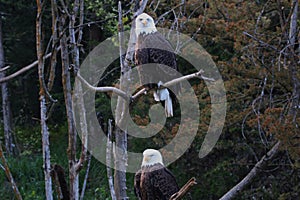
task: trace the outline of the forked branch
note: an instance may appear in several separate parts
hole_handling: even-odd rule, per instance
[[[123,98],[128,101],[129,100],[134,101],[138,96],[142,95],[146,91],[145,88],[144,88],[140,90],[132,96],[129,96],[123,91],[122,90],[115,87],[96,87],[90,84],[78,73],[77,76],[82,83],[88,87],[88,89],[89,89],[96,92],[113,92],[117,94],[119,96]],[[200,78],[207,81],[216,81],[212,78],[208,78],[202,75],[204,72],[205,71],[201,70],[200,71],[174,79],[168,82],[167,82],[160,86],[162,88],[170,87],[171,86],[180,83],[180,82],[194,78]]]

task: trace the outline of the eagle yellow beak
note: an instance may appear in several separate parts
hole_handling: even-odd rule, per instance
[[[145,27],[147,24],[147,20],[143,20],[142,23]]]
[[[148,156],[144,156],[143,160],[146,162],[148,162],[150,159],[150,157]]]

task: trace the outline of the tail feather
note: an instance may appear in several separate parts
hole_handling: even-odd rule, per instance
[[[157,101],[165,101],[165,111],[166,117],[172,117],[173,115],[173,110],[172,99],[168,90],[169,89],[163,88],[165,89],[159,89],[155,92],[154,93],[154,99]]]

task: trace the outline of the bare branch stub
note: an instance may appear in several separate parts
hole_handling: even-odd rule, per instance
[[[173,194],[169,200],[178,200],[182,199],[193,186],[197,184],[195,177],[192,177],[177,193]]]

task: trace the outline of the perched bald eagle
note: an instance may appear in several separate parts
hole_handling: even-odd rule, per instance
[[[137,67],[139,74],[141,84],[146,86],[146,89],[150,89],[158,87],[164,83],[174,79],[174,78],[178,78],[176,58],[173,47],[171,45],[164,37],[163,35],[158,32],[155,26],[153,18],[146,13],[142,13],[137,17],[135,21],[136,25],[136,32],[137,40],[135,48],[135,63]],[[174,101],[175,95],[179,93],[180,87],[179,83],[171,87],[170,86],[171,91],[165,88],[158,90],[154,92],[154,97],[156,101],[165,101],[165,113],[167,117],[173,117],[173,111],[172,98]],[[144,65],[146,64],[152,64],[150,65]]]
[[[168,200],[174,194],[179,191],[179,188],[175,178],[171,172],[164,166],[160,152],[156,150],[152,149],[148,149],[143,152],[143,159],[142,163],[141,168],[135,175],[134,182],[134,189],[135,193],[139,200]]]

